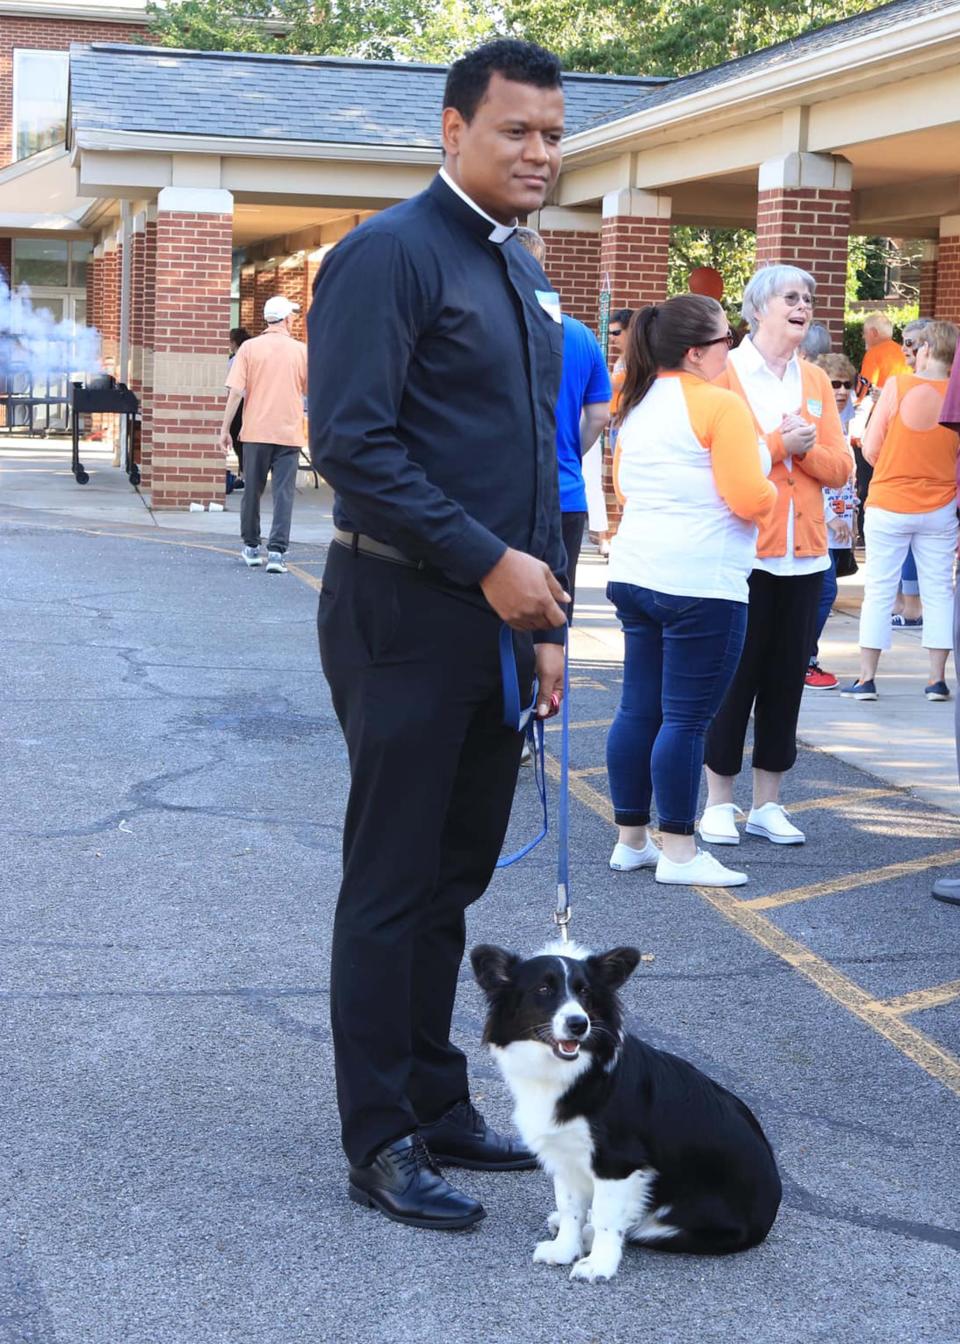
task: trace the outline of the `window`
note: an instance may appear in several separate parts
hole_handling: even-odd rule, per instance
[[[14,150],[16,159],[23,159],[65,139],[68,71],[68,52],[19,49],[14,51]]]
[[[86,284],[87,268],[93,249],[93,243],[88,239],[70,241],[47,238],[21,238],[13,240],[13,285],[18,286],[24,284],[31,286],[84,289]]]
[[[86,285],[87,273],[87,266],[93,252],[93,243],[89,240],[75,240],[70,243],[70,283],[71,287],[83,289]]]
[[[14,240],[13,259],[13,285],[66,287],[68,283],[68,243],[64,240],[45,238],[20,238]]]

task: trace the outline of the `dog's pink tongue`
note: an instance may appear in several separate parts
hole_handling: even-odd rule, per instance
[[[565,1054],[575,1054],[578,1049],[578,1042],[574,1040],[560,1040],[558,1043],[561,1052]]]

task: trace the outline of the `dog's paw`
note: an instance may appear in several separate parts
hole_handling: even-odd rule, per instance
[[[607,1263],[593,1256],[589,1255],[579,1260],[574,1264],[570,1274],[570,1280],[594,1283],[609,1280],[615,1275],[617,1268],[616,1264]]]
[[[568,1265],[577,1260],[581,1253],[581,1248],[579,1244],[565,1243],[560,1240],[545,1240],[538,1243],[534,1251],[533,1258],[534,1263],[541,1263],[551,1265]]]
[[[546,1222],[549,1231],[555,1236],[559,1229],[560,1223],[560,1214],[558,1210],[555,1210],[548,1215]]]

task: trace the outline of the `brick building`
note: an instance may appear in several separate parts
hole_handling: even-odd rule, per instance
[[[215,499],[222,485],[222,462],[213,442],[222,404],[226,332],[232,320],[257,329],[266,297],[282,291],[306,305],[321,257],[360,219],[423,188],[436,169],[443,68],[382,62],[155,50],[118,41],[137,29],[131,10],[106,33],[76,27],[105,23],[104,11],[41,0],[0,0],[0,120],[4,96],[29,150],[15,82],[7,95],[19,42],[39,40],[24,23],[56,10],[70,51],[66,144],[50,142],[0,168],[0,266],[47,238],[69,244],[67,281],[82,280],[87,319],[102,332],[105,363],[139,391],[143,409],[143,475],[156,507],[183,507],[191,499]],[[960,53],[960,0],[897,0],[879,9],[693,76],[675,80],[566,75],[568,136],[562,173],[551,203],[531,220],[548,241],[547,269],[569,312],[595,324],[600,288],[608,284],[614,307],[665,297],[670,230],[675,223],[755,228],[760,261],[795,259],[818,277],[818,316],[840,334],[848,232],[924,239],[923,302],[945,318],[960,319],[960,110],[954,73]]]

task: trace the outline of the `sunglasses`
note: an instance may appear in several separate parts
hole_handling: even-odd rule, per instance
[[[793,307],[802,302],[807,307],[812,309],[814,303],[813,296],[808,293],[800,293],[795,291],[791,291],[779,295],[785,302],[788,306]]]
[[[736,342],[736,335],[732,329],[729,329],[723,336],[717,337],[707,341],[700,342],[699,346],[704,347],[720,343],[725,343],[729,349],[733,348]]]
[[[836,380],[831,380],[831,387],[835,390],[844,389],[849,390],[853,387],[853,383],[850,381]]]
[[[619,337],[623,335],[623,330],[619,328],[617,329],[609,328],[608,331],[609,336],[614,337]]]

